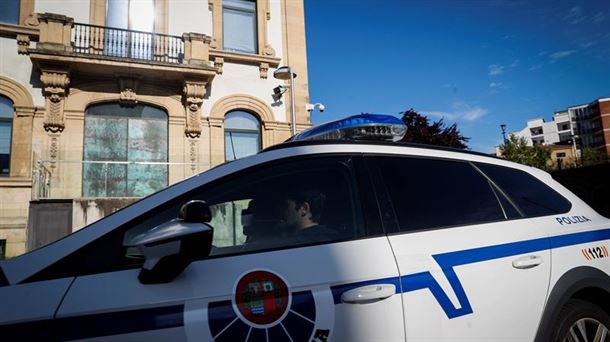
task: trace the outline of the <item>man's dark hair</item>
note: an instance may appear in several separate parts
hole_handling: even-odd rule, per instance
[[[313,221],[319,224],[323,213],[326,197],[323,193],[316,189],[309,189],[305,190],[300,190],[288,193],[285,199],[295,201],[296,207],[298,208],[306,202],[308,203],[311,211]]]

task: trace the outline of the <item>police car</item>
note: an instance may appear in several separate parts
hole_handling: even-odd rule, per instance
[[[407,130],[397,118],[372,115],[361,115],[315,127],[297,135],[289,142],[268,149],[256,155],[222,165],[160,191],[48,246],[0,263],[0,337],[3,341],[66,340],[127,341],[589,341],[610,341],[610,223],[547,174],[539,170],[485,155],[448,149],[395,143]]]

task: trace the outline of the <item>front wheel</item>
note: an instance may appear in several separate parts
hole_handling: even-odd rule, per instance
[[[598,306],[586,301],[575,299],[571,299],[566,304],[561,311],[554,329],[552,342],[610,342],[610,316]]]

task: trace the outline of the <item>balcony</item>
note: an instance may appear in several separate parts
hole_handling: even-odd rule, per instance
[[[39,26],[39,37],[36,46],[25,51],[40,69],[63,69],[77,74],[102,78],[115,78],[120,75],[147,79],[158,82],[174,81],[180,84],[186,78],[210,82],[216,74],[217,70],[210,61],[210,37],[202,34],[186,33],[181,36],[176,36],[78,23],[74,23],[72,18],[57,14],[44,13],[38,14]]]
[[[93,57],[98,57],[121,60],[126,59],[136,62],[153,62],[169,64],[183,64],[184,60],[184,42],[182,37],[146,32],[100,26],[75,23],[71,31],[71,41],[74,54],[79,55],[87,55]]]

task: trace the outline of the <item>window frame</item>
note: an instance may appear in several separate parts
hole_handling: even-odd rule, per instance
[[[169,162],[170,141],[169,137],[170,127],[170,119],[169,114],[166,109],[159,106],[141,102],[136,104],[145,107],[151,107],[162,112],[166,115],[164,119],[158,118],[152,118],[136,117],[124,115],[108,114],[88,114],[89,109],[100,105],[116,104],[121,108],[120,102],[116,101],[103,101],[105,102],[90,103],[86,108],[84,112],[83,125],[83,143],[86,139],[87,129],[87,117],[118,119],[127,119],[127,144],[129,143],[129,119],[135,119],[146,120],[165,121],[166,126],[167,142],[165,151],[166,157],[165,163]],[[126,151],[127,160],[103,160],[110,162],[118,161],[119,162],[126,162],[118,165],[125,165],[126,169],[125,190],[125,196],[108,196],[108,189],[106,189],[105,198],[120,197],[128,197],[128,186],[129,182],[128,171],[130,164],[128,144]],[[81,170],[81,195],[84,197],[90,197],[85,195],[85,179],[84,181],[86,161],[92,161],[85,158],[86,148],[87,147],[83,146],[82,155],[82,160],[83,162]],[[165,164],[166,169],[164,183],[166,188],[169,184],[169,164]],[[109,172],[107,168],[105,172]],[[154,192],[161,190],[160,188]]]
[[[541,180],[537,177],[526,171],[501,165],[491,163],[479,162],[473,162],[474,166],[492,182],[505,196],[524,218],[534,218],[551,216],[556,215],[561,215],[566,214],[570,212],[574,206],[572,202],[550,186],[545,182]],[[484,169],[478,167],[481,164],[485,164],[509,170],[516,173],[523,173],[530,177],[564,200],[569,204],[569,208],[566,211],[549,214],[539,215],[530,215],[526,213],[512,197],[512,196],[503,190],[501,186],[494,181],[492,177],[486,174]]]
[[[9,138],[9,142],[8,147],[9,145],[8,158],[8,172],[5,173],[4,174],[0,168],[0,177],[10,177],[11,172],[12,146],[14,130],[15,108],[15,104],[13,100],[7,96],[0,94],[0,97],[3,97],[9,100],[12,105],[13,111],[11,117],[0,117],[0,122],[8,123],[10,128]]]
[[[386,213],[379,213],[384,219],[384,225],[388,228],[387,235],[397,235],[439,230],[478,225],[499,223],[514,220],[522,219],[526,217],[508,218],[507,211],[499,197],[501,196],[507,200],[519,214],[522,214],[519,208],[515,206],[511,199],[488,177],[478,169],[474,163],[468,160],[443,157],[416,155],[381,153],[370,153],[365,155],[365,161],[371,173],[375,186],[375,190],[379,199],[380,211],[386,208]],[[426,160],[438,160],[468,164],[473,170],[473,172],[480,174],[484,181],[489,186],[489,190],[500,209],[504,217],[503,219],[473,223],[450,225],[405,230],[401,230],[399,219],[386,182],[383,177],[380,168],[371,160],[376,157],[403,158]]]
[[[10,22],[6,21],[0,21],[0,24],[16,25],[20,25],[22,24],[22,20],[23,4],[24,0],[12,0],[16,2],[17,11],[15,20]],[[12,1],[10,0],[1,0],[4,1]]]
[[[258,1],[254,0],[249,1],[247,0],[241,0],[255,3],[254,4],[254,10],[245,9],[229,5],[227,5],[225,1],[222,1],[221,7],[222,11],[221,15],[222,27],[222,50],[225,51],[243,53],[256,55],[260,54],[259,37],[259,28],[258,30],[259,23],[258,8],[259,6]],[[252,35],[253,33],[254,42],[253,51],[249,51],[233,49],[226,49],[226,34],[225,9],[242,13],[252,14],[254,21]]]
[[[5,260],[6,258],[6,244],[7,240],[5,239],[0,239],[0,260]],[[2,283],[2,281],[1,280],[0,283],[0,287]],[[1,273],[1,269],[0,271]]]
[[[360,218],[364,231],[363,235],[357,238],[292,245],[256,250],[245,250],[239,253],[223,254],[207,257],[200,260],[208,260],[263,253],[322,245],[348,242],[379,237],[386,235],[379,213],[376,201],[371,201],[372,197],[363,202],[363,196],[374,188],[364,164],[361,154],[348,152],[340,153],[320,153],[297,156],[286,157],[251,166],[220,177],[210,182],[189,190],[147,211],[116,227],[111,231],[83,246],[23,281],[25,283],[69,277],[75,277],[141,268],[141,264],[123,265],[113,265],[109,267],[93,270],[87,269],[88,263],[83,256],[102,255],[112,253],[116,253],[113,258],[115,262],[124,262],[123,257],[126,249],[122,242],[126,232],[140,222],[149,219],[157,214],[180,204],[197,194],[221,183],[229,183],[235,178],[254,173],[278,165],[322,158],[343,158],[353,161],[349,167],[350,183],[355,197],[353,201],[354,205],[359,206]],[[99,251],[104,249],[105,254]]]
[[[261,131],[262,123],[260,117],[256,114],[250,111],[243,109],[233,109],[224,114],[224,118],[225,122],[228,115],[235,112],[242,112],[250,115],[256,120],[258,124],[258,130],[250,129],[244,129],[226,128],[226,125],[223,125],[223,139],[224,143],[223,145],[225,153],[224,154],[225,162],[235,160],[241,158],[236,158],[229,160],[227,159],[226,150],[227,143],[226,136],[226,132],[233,133],[246,133],[257,134],[257,153],[262,150],[262,129]],[[235,152],[234,148],[232,145],[233,152]]]

